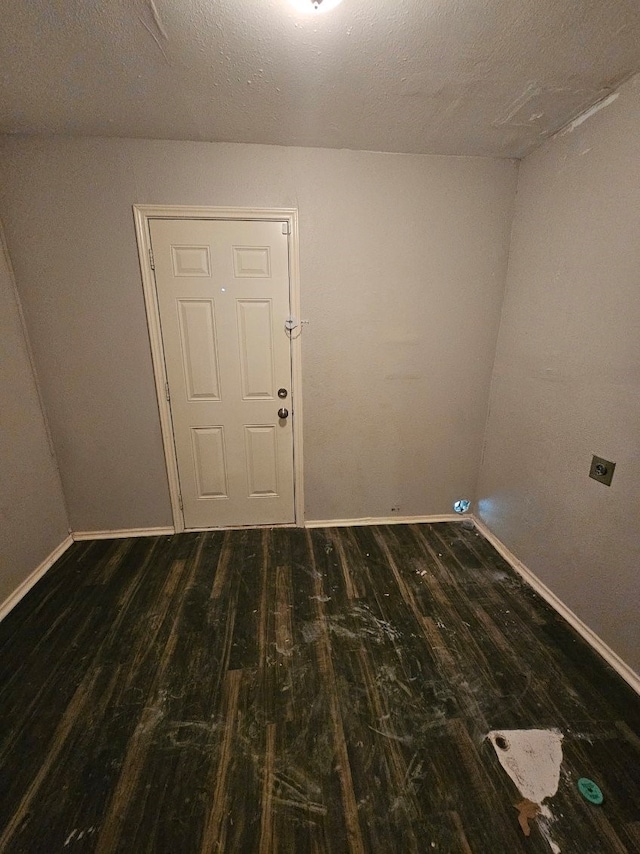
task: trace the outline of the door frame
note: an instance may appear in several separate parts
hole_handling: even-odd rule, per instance
[[[302,444],[303,437],[302,422],[301,325],[300,302],[298,210],[294,208],[252,208],[133,204],[133,211],[149,336],[174,527],[177,534],[185,530],[184,517],[181,505],[179,479],[170,406],[167,397],[168,382],[166,372],[157,293],[151,257],[150,219],[163,219],[249,220],[287,222],[289,231],[288,250],[291,313],[298,321],[296,332],[291,338],[293,425],[294,526],[304,527],[303,465]]]

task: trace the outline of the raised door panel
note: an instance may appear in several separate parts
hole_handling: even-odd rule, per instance
[[[171,249],[173,273],[176,278],[189,277],[209,277],[211,274],[210,249],[209,245],[199,246],[172,245]]]
[[[196,487],[196,498],[228,498],[228,490],[224,430],[220,425],[213,427],[207,427],[193,428],[191,432],[192,438],[193,459]]]
[[[182,357],[187,399],[216,401],[220,400],[220,387],[219,368],[215,330],[215,313],[213,300],[186,300],[182,299],[177,301],[180,331]]]
[[[272,329],[272,304],[270,299],[262,299],[248,300],[237,300],[237,318],[241,381],[241,391],[243,400],[274,399],[275,395],[273,340]]]
[[[272,425],[261,426],[254,425],[245,427],[245,447],[249,497],[278,497],[276,426]]]
[[[271,274],[271,266],[270,247],[246,246],[248,247],[233,246],[234,274],[235,278],[270,278]]]

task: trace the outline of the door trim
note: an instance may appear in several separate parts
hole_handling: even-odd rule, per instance
[[[171,413],[165,390],[167,382],[157,294],[150,254],[151,246],[149,220],[157,219],[252,220],[286,222],[290,228],[288,245],[291,313],[300,321],[299,245],[298,212],[296,208],[247,208],[133,204],[133,212],[156,390],[175,533],[185,531],[184,517],[180,505],[180,492]],[[294,512],[295,526],[304,526],[303,466],[301,340],[299,324],[298,334],[291,337],[292,383],[292,400],[296,402],[293,423]]]

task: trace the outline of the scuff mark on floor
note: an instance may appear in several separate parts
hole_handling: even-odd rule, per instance
[[[80,830],[76,828],[70,833],[64,843],[63,847],[67,847],[73,842],[80,841],[86,836],[93,834],[96,830],[95,826],[91,826],[85,830]]]
[[[563,756],[562,749],[563,734],[558,729],[530,729],[528,730],[502,730],[489,732],[487,737],[493,746],[500,763],[521,794],[523,801],[515,805],[519,812],[519,820],[524,833],[528,835],[527,831],[530,821],[536,819],[540,830],[554,854],[559,854],[561,848],[551,839],[550,826],[553,816],[548,806],[543,802],[557,793]]]
[[[403,691],[410,699],[413,695],[408,685],[399,678],[394,667],[384,663],[379,669],[376,679],[376,684],[380,686],[385,686],[388,688],[396,687]]]
[[[401,632],[388,621],[377,617],[365,604],[358,604],[351,610],[351,621],[347,615],[330,615],[318,620],[308,621],[302,624],[301,629],[304,642],[309,643],[316,642],[325,629],[330,634],[350,640],[364,640],[371,639],[377,644],[382,644],[386,642],[396,643],[402,636]],[[310,597],[321,602],[325,601],[321,596]],[[327,602],[332,597],[327,597]]]
[[[173,721],[169,723],[166,733],[163,736],[166,742],[165,747],[169,749],[190,747],[203,744],[210,735],[223,727],[222,723],[214,720],[189,720],[185,721]]]
[[[397,735],[397,734],[377,729],[370,725],[367,727],[372,731],[387,738],[392,740],[397,741],[407,746],[413,745],[414,738],[410,735]]]

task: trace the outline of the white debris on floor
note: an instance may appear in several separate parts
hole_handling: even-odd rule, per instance
[[[531,819],[540,816],[540,829],[555,854],[559,854],[560,848],[550,837],[549,824],[553,817],[547,805],[543,804],[545,799],[553,797],[557,793],[563,756],[562,749],[563,734],[557,729],[531,729],[527,730],[498,730],[489,732],[487,736],[494,748],[500,763],[515,785],[523,798],[522,804],[515,805]],[[528,820],[519,818],[524,833],[528,836]],[[535,805],[539,808],[532,811],[527,807]]]

